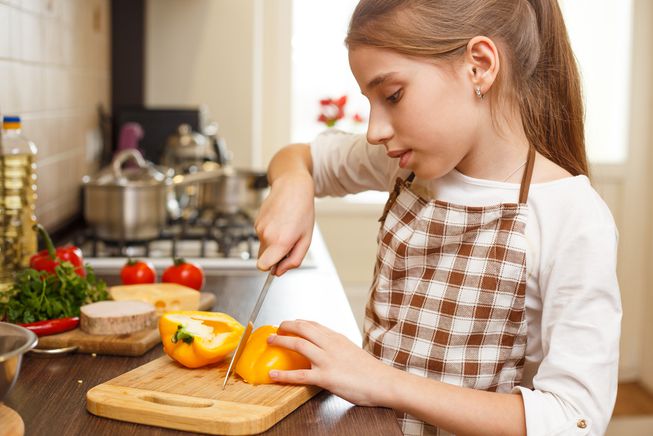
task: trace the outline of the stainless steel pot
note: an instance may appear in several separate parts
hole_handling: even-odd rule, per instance
[[[169,207],[174,210],[174,204],[170,207],[169,202],[174,200],[171,189],[173,182],[171,173],[164,168],[158,168],[145,160],[137,150],[125,150],[117,155],[110,166],[104,169],[95,177],[83,177],[84,193],[84,218],[95,232],[97,237],[107,240],[121,241],[147,240],[157,237],[167,221]],[[137,164],[136,168],[123,168],[124,163],[133,159]]]
[[[173,169],[154,165],[143,158],[139,151],[130,148],[117,154],[110,166],[104,169],[94,177],[85,176],[82,181],[84,189],[84,218],[97,237],[109,241],[144,241],[158,237],[169,219],[178,219],[181,214],[181,208],[175,194],[174,187],[194,186],[207,182],[212,182],[223,173],[218,169],[209,169],[195,173],[175,176]],[[122,167],[130,160],[135,161],[137,167],[127,168]]]
[[[162,164],[173,169],[177,173],[184,173],[200,165],[206,161],[216,161],[218,157],[215,148],[209,138],[201,134],[192,131],[191,126],[187,124],[182,124],[178,127],[177,132],[168,137],[163,157],[162,158]]]
[[[266,172],[247,169],[237,169],[230,166],[217,167],[214,162],[207,162],[201,166],[204,172],[214,172],[218,171],[216,176],[211,180],[202,183],[198,192],[199,206],[228,214],[244,211],[252,216],[256,214],[267,193],[268,184]]]

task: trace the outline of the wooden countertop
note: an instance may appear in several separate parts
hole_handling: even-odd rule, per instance
[[[189,433],[95,417],[86,411],[86,393],[90,388],[161,356],[163,351],[158,346],[141,357],[92,356],[83,354],[53,357],[42,357],[31,354],[25,356],[17,383],[5,400],[5,404],[19,413],[25,424],[25,435],[66,434],[120,435],[183,435]],[[277,324],[286,319],[312,319],[344,334],[359,345],[361,337],[342,287],[320,234],[316,231],[311,249],[317,268],[295,269],[274,281],[255,325]],[[358,407],[324,390],[263,434],[278,435],[300,434],[304,435],[367,434],[401,435],[400,429],[391,409]],[[214,292],[218,298],[214,310],[228,313],[245,323],[265,276],[262,272],[240,272],[208,283],[204,290]]]

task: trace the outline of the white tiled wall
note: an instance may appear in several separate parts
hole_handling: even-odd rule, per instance
[[[109,111],[110,100],[110,0],[0,0],[0,113],[22,116],[24,134],[35,142],[39,150],[37,158],[38,186],[37,219],[49,229],[55,229],[79,211],[80,179],[84,174],[95,169],[100,143],[98,127],[97,105],[101,104]]]

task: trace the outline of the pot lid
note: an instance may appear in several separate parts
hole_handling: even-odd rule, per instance
[[[85,176],[82,183],[87,184],[101,186],[119,186],[123,187],[156,186],[163,185],[172,183],[169,170],[162,167],[158,167],[143,158],[142,154],[137,150],[133,149],[129,149],[121,152],[116,155],[110,166],[104,168],[95,176]],[[131,160],[135,160],[136,166],[128,166],[124,164]]]
[[[164,156],[164,160],[166,164],[173,167],[179,164],[187,163],[188,161],[200,163],[205,160],[216,160],[216,153],[214,147],[207,137],[196,132],[193,132],[191,126],[187,124],[181,124],[178,128],[176,133],[169,136],[166,145]]]

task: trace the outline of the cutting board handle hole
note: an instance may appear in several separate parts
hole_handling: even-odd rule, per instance
[[[204,408],[213,406],[213,402],[209,401],[203,401],[195,399],[190,398],[187,400],[183,400],[161,397],[152,395],[138,397],[142,400],[158,404],[181,407],[198,408]]]

